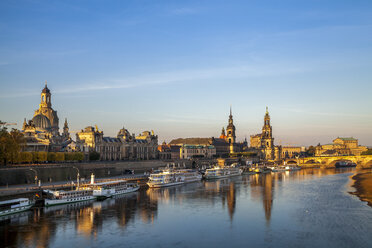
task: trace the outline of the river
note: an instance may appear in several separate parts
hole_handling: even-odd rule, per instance
[[[348,193],[353,190],[350,186],[350,176],[355,175],[355,169],[306,169],[302,171],[256,175],[248,175],[213,181],[205,181],[161,189],[142,189],[138,192],[112,199],[46,208],[42,208],[0,219],[0,239],[2,247],[328,247],[372,247],[372,208],[356,196]]]

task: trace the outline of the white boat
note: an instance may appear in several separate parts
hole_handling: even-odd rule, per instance
[[[276,167],[271,167],[272,172],[284,172],[289,170],[289,167],[287,166],[274,166]]]
[[[202,175],[201,175],[196,171],[187,169],[183,169],[181,170],[166,170],[158,173],[150,174],[148,183],[147,183],[150,188],[157,188],[178,185],[202,180]]]
[[[301,170],[301,167],[297,165],[293,165],[295,166],[288,166],[289,170],[290,171],[294,171]]]
[[[111,197],[118,195],[125,194],[137,191],[140,187],[137,183],[129,183],[125,180],[118,180],[114,181],[107,181],[96,183],[89,185],[92,187],[93,191],[93,196],[97,197],[99,199],[103,199]]]
[[[228,177],[237,176],[241,175],[243,171],[240,168],[232,166],[223,166],[225,167],[216,166],[216,167],[209,169],[206,170],[204,177],[207,179],[215,179]]]
[[[0,216],[3,216],[16,213],[25,211],[30,209],[34,204],[35,203],[31,201],[27,198],[16,198],[18,199],[14,199],[0,202]]]
[[[93,194],[93,190],[88,188],[82,188],[84,189],[80,189],[68,191],[60,190],[61,191],[44,190],[44,193],[48,194],[46,198],[44,198],[44,202],[45,206],[50,206],[62,204],[72,203],[76,202],[87,201],[96,199],[96,198]]]

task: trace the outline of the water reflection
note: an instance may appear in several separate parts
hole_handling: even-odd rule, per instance
[[[355,171],[355,169],[337,170],[308,169],[293,172],[260,174],[210,181],[193,183],[181,186],[157,189],[143,189],[137,192],[102,201],[86,202],[35,209],[28,212],[10,216],[0,219],[0,239],[3,246],[8,247],[50,247],[63,237],[70,237],[76,239],[96,240],[104,238],[110,232],[120,232],[119,238],[128,232],[128,228],[134,230],[141,225],[156,225],[160,208],[169,207],[180,208],[186,204],[192,204],[192,208],[199,208],[202,213],[209,214],[207,209],[222,209],[231,224],[235,222],[234,216],[238,210],[252,211],[246,208],[247,201],[259,203],[267,226],[270,226],[278,190],[282,189],[285,184],[293,182],[302,182],[306,180],[323,177],[328,175]]]

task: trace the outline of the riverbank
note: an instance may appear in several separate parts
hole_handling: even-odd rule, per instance
[[[353,182],[352,187],[353,187],[355,188],[355,192],[350,193],[359,197],[361,201],[365,201],[368,205],[372,207],[372,171],[368,170],[370,171],[366,172],[359,173],[353,176],[352,177]]]
[[[176,166],[184,166],[189,167],[192,165],[192,161],[188,160],[182,160],[171,162],[159,160],[147,160],[145,161],[104,161],[85,163],[69,163],[51,164],[7,166],[7,167],[0,168],[0,186],[7,186],[25,184],[35,184],[35,176],[39,181],[40,179],[42,184],[54,182],[68,181],[75,180],[77,176],[77,172],[79,172],[80,178],[85,179],[90,178],[91,173],[95,174],[97,178],[103,178],[128,174],[128,171],[133,171],[137,174],[142,174],[145,172],[149,172],[154,169],[175,163]]]

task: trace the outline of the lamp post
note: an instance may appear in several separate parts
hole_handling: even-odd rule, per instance
[[[72,168],[76,169],[77,171],[77,188],[79,189],[80,180],[80,176],[79,169],[77,167],[73,166]]]
[[[38,176],[37,175],[37,171],[35,169],[29,168],[29,170],[33,171],[35,174],[35,180],[34,178],[35,181],[36,186],[37,184]]]

